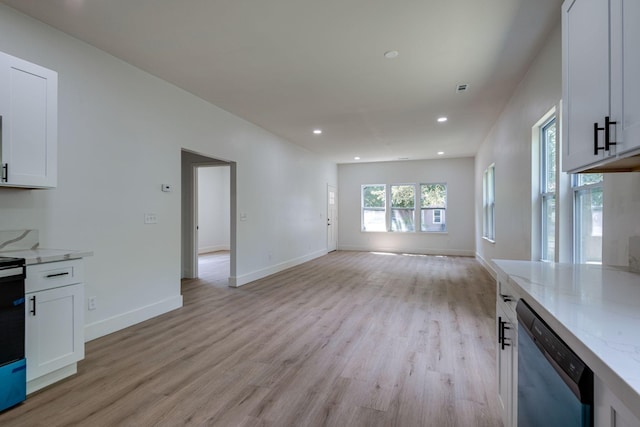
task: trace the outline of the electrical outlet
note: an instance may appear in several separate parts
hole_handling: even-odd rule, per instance
[[[154,213],[145,213],[144,216],[144,223],[147,224],[155,224],[158,222],[157,215]]]
[[[88,310],[95,310],[96,308],[96,297],[94,296],[88,298]]]

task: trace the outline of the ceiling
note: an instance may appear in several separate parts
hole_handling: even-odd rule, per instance
[[[360,162],[437,158],[440,151],[443,157],[473,156],[551,30],[559,23],[561,0],[205,0],[0,0],[1,2],[99,48],[282,137],[338,163],[351,163],[357,155]],[[397,50],[397,58],[385,59],[384,52]],[[458,84],[468,84],[467,92],[456,92]],[[445,124],[435,121],[440,115],[449,117]],[[323,129],[321,135],[312,134],[315,128]]]

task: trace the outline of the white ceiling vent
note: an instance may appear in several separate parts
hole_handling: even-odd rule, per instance
[[[467,84],[458,84],[456,88],[456,92],[461,93],[468,91],[469,85]]]

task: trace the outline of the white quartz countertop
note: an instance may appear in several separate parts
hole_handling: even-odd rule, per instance
[[[622,268],[593,265],[559,264],[538,262],[503,260],[494,260],[499,275],[506,275],[517,293],[535,310],[633,413],[640,419],[640,275]]]
[[[82,258],[92,256],[94,252],[88,251],[76,250],[56,249],[36,248],[38,249],[4,251],[0,252],[0,256],[14,257],[19,258],[24,258],[27,265],[39,264],[43,263],[61,261],[65,260]]]

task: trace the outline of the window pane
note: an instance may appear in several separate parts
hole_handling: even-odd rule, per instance
[[[446,210],[440,209],[422,208],[421,211],[421,231],[430,232],[442,232],[446,231]]]
[[[543,236],[542,259],[548,261],[555,261],[555,196],[551,196],[543,198],[543,220],[542,229]]]
[[[556,123],[555,118],[546,124],[542,129],[542,138],[543,160],[542,169],[543,167],[543,183],[542,187],[544,192],[555,192],[556,186]]]
[[[385,209],[380,210],[368,209],[365,208],[363,214],[363,231],[386,231],[385,216]]]
[[[391,185],[391,231],[401,231],[405,232],[410,231],[415,231],[414,217],[415,207],[415,185]]]
[[[446,184],[421,184],[421,208],[446,208]]]
[[[602,187],[584,189],[576,192],[575,208],[576,258],[576,263],[589,263],[600,264],[602,261]]]
[[[491,240],[495,240],[495,166],[491,165],[485,171],[483,177],[483,211],[484,215],[483,222],[483,236]]]
[[[421,198],[420,203],[421,209],[420,213],[421,217],[421,231],[430,232],[442,232],[446,231],[446,216],[445,214],[447,202],[447,189],[446,184],[440,183],[438,184],[420,184],[420,192]]]
[[[362,191],[362,207],[363,211],[362,218],[362,231],[386,231],[386,223],[385,218],[386,206],[385,185],[364,185]]]
[[[580,186],[599,183],[603,181],[603,173],[591,173],[589,174],[578,174],[574,175],[575,179],[575,186]]]

